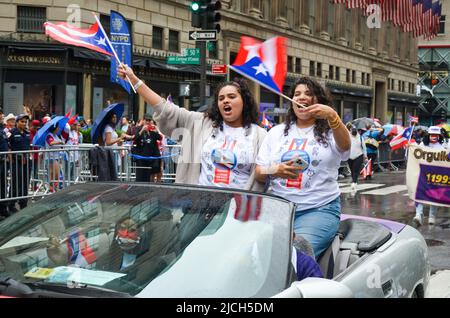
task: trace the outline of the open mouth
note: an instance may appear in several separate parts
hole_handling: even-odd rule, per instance
[[[232,107],[228,105],[224,106],[224,112],[226,115],[230,115],[232,111]]]
[[[306,104],[298,102],[298,103],[294,105],[298,106],[296,107],[300,109],[302,108],[306,108],[308,106]]]

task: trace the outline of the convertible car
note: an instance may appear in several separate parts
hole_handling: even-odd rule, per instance
[[[206,297],[231,298],[270,297],[424,297],[428,284],[430,272],[427,246],[421,234],[412,227],[390,221],[343,215],[339,232],[334,241],[318,260],[324,278],[307,278],[298,282],[292,260],[294,251],[293,218],[295,207],[292,203],[274,196],[249,192],[180,185],[96,183],[73,186],[35,203],[0,223],[0,295],[14,297],[141,297],[187,298]]]

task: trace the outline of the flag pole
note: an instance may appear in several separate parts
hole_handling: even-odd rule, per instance
[[[118,56],[111,42],[110,42],[109,38],[104,29],[101,23],[95,13],[91,13],[94,15],[96,21],[104,34],[105,34],[107,43],[108,43],[114,55],[114,56],[119,64],[119,65],[123,65]],[[127,74],[126,77],[134,93],[136,94],[136,91],[131,81]]]
[[[282,97],[303,108],[308,108],[303,104],[301,104],[295,101],[291,98],[283,94],[264,84],[258,81],[255,81],[255,79],[250,77],[246,74],[242,72],[236,68],[231,65],[229,65],[229,68],[238,73],[251,80],[256,82],[260,85],[278,95]]]

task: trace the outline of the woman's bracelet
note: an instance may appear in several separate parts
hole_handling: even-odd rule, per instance
[[[134,89],[137,91],[139,87],[143,85],[143,81],[139,79],[139,81],[134,85]]]
[[[330,121],[329,119],[328,122],[328,123],[331,129],[334,130],[340,127],[341,121],[340,117],[338,116],[340,115],[336,115],[335,118]]]

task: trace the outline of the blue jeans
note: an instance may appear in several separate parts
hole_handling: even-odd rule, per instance
[[[424,205],[420,203],[416,203],[416,215],[421,215],[419,216],[423,217],[423,211]],[[438,207],[430,204],[429,217],[436,217]]]
[[[308,241],[312,246],[314,253],[316,259],[328,248],[337,233],[340,223],[341,203],[339,197],[327,204],[320,207],[310,209],[301,211],[296,211],[294,222],[294,231],[296,235],[300,235]]]

